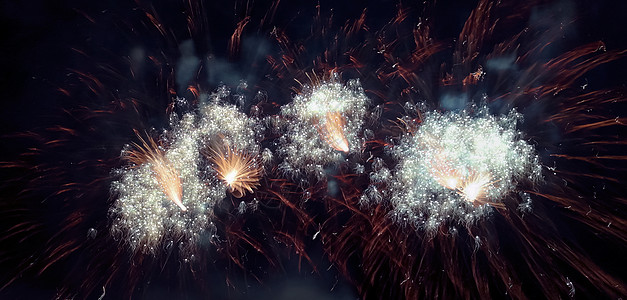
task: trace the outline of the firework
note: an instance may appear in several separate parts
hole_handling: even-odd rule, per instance
[[[349,147],[348,142],[344,134],[344,128],[346,124],[344,117],[340,113],[336,112],[329,112],[323,120],[316,125],[320,136],[327,144],[337,151],[341,151],[345,153],[349,153]]]
[[[475,116],[464,113],[452,113],[442,114],[434,112],[424,114],[424,119],[415,133],[404,136],[398,145],[391,149],[392,154],[398,161],[389,182],[382,182],[392,190],[382,192],[390,195],[390,200],[394,207],[396,220],[405,220],[417,227],[433,231],[449,218],[457,220],[462,223],[472,223],[486,214],[490,210],[489,206],[498,206],[506,196],[516,190],[516,184],[524,181],[537,182],[540,177],[540,165],[532,147],[520,138],[520,132],[516,132],[515,125],[520,116],[515,113],[499,118],[492,117],[484,110]],[[372,175],[376,178],[387,177],[378,173],[390,174],[389,170],[382,168]],[[363,199],[363,203],[376,202],[383,196],[374,196],[375,200]]]
[[[259,181],[261,176],[261,170],[257,165],[254,158],[247,154],[240,151],[231,149],[229,146],[223,146],[208,149],[210,150],[204,152],[206,156],[213,162],[215,171],[217,172],[219,178],[228,186],[230,191],[235,197],[240,198],[247,192],[252,192],[255,187],[259,185]]]
[[[303,172],[307,174],[313,174],[322,179],[325,175],[324,167],[334,163],[338,164],[343,160],[344,154],[359,152],[363,147],[364,140],[363,125],[367,113],[369,101],[365,95],[358,80],[349,80],[345,86],[336,78],[329,82],[323,81],[311,87],[306,87],[305,91],[294,97],[293,101],[282,108],[281,113],[285,121],[282,125],[285,129],[285,133],[279,140],[280,146],[277,152],[285,159],[280,168],[286,171]]]
[[[71,35],[73,56],[60,64],[64,72],[38,82],[45,100],[52,85],[63,95],[58,118],[34,114],[33,122],[3,145],[14,152],[2,161],[2,268],[9,270],[1,285],[19,288],[24,280],[49,281],[56,298],[149,297],[167,290],[179,297],[241,298],[254,289],[252,282],[266,282],[293,264],[298,271],[330,280],[329,290],[346,278],[362,299],[532,298],[619,297],[626,294],[620,260],[608,262],[607,257],[622,258],[627,242],[623,178],[625,174],[624,90],[600,90],[595,68],[626,55],[596,41],[573,49],[567,41],[571,19],[553,15],[560,7],[543,0],[520,3],[480,0],[464,25],[455,23],[458,6],[426,1],[412,6],[369,3],[368,11],[356,4],[330,8],[324,3],[299,8],[283,2],[226,5],[194,0],[168,4],[139,2],[85,12],[74,7],[70,14],[85,16],[71,34],[59,34],[60,46],[49,53],[65,53]],[[457,25],[462,29],[457,37],[448,36]],[[311,24],[303,33],[294,24]],[[147,130],[146,134],[133,136],[133,129]]]
[[[604,238],[593,238],[600,243],[625,245],[623,216],[607,211],[608,206],[625,207],[622,196],[603,191],[605,204],[599,203],[599,187],[615,186],[613,176],[598,169],[592,174],[586,168],[602,165],[624,175],[624,156],[615,155],[620,147],[597,147],[592,145],[617,145],[623,143],[606,134],[624,125],[609,109],[625,99],[614,91],[582,92],[574,83],[581,73],[621,56],[621,51],[605,51],[603,44],[594,43],[574,49],[554,59],[542,58],[545,40],[523,47],[527,29],[507,40],[484,46],[498,26],[491,23],[491,14],[507,8],[507,4],[481,0],[463,28],[452,57],[443,59],[442,45],[431,38],[432,22],[419,23],[408,60],[397,59],[403,51],[402,37],[389,38],[383,34],[376,42],[385,62],[376,76],[402,92],[385,107],[399,115],[391,128],[382,128],[373,135],[383,139],[368,145],[385,145],[386,151],[367,160],[366,177],[344,170],[339,176],[342,182],[340,199],[329,199],[329,215],[322,235],[327,252],[345,273],[354,274],[355,266],[347,262],[357,259],[360,269],[356,276],[363,297],[422,298],[549,298],[602,295],[620,296],[626,291],[616,271],[606,270],[590,252],[589,241],[572,237],[562,220],[571,218],[591,232],[603,232]],[[575,173],[562,164],[562,171],[551,156],[590,163]],[[407,11],[401,9],[386,32],[395,31],[408,19]],[[564,154],[570,152],[579,153],[592,147],[597,157]],[[547,133],[554,129],[552,122],[559,122],[559,139]],[[429,72],[439,67],[443,78],[435,78]],[[518,53],[515,60],[503,61],[511,52]],[[613,168],[605,163],[606,158],[616,164]],[[587,137],[577,136],[584,131],[590,133]],[[378,147],[365,150],[378,153]],[[594,183],[585,178],[597,178]]]
[[[148,137],[146,142],[143,138],[139,137],[143,145],[134,144],[135,149],[129,151],[125,154],[126,158],[138,167],[145,164],[149,165],[154,173],[154,176],[159,184],[164,194],[175,204],[184,211],[188,209],[181,203],[182,197],[181,182],[178,171],[174,168],[165,155],[165,152],[160,149],[152,138]]]
[[[133,250],[156,252],[156,245],[163,242],[178,241],[180,247],[191,255],[199,240],[214,237],[212,216],[213,206],[226,197],[226,185],[233,194],[241,197],[246,189],[249,193],[259,179],[259,170],[254,165],[251,157],[231,150],[214,150],[209,157],[213,161],[220,180],[226,181],[228,185],[219,184],[218,180],[202,169],[203,164],[200,153],[207,147],[204,143],[231,144],[256,154],[259,148],[254,142],[256,137],[254,121],[238,111],[236,107],[217,103],[224,94],[215,93],[211,102],[201,107],[199,116],[190,113],[184,114],[180,120],[173,118],[167,140],[169,146],[167,150],[162,150],[153,142],[138,151],[130,151],[131,161],[145,163],[117,171],[120,178],[112,184],[112,189],[117,198],[111,210],[114,220],[111,231],[115,234],[124,236]],[[168,198],[181,208],[177,211],[172,205],[168,205],[163,201]]]

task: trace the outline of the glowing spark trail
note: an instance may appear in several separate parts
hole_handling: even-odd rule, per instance
[[[150,164],[157,180],[163,191],[173,203],[180,207],[184,211],[188,210],[182,203],[182,196],[181,183],[178,171],[174,168],[165,155],[164,151],[161,150],[153,139],[149,137],[147,138],[148,142],[140,137],[142,141],[142,145],[135,144],[136,150],[128,151],[128,160],[139,166],[145,163]]]
[[[391,203],[395,206],[394,215],[399,222],[413,224],[419,228],[435,230],[445,221],[451,220],[463,223],[473,222],[486,214],[490,206],[501,207],[503,198],[516,188],[518,182],[524,181],[535,182],[540,178],[540,165],[532,147],[523,140],[515,129],[516,123],[521,117],[515,111],[501,118],[491,117],[485,108],[475,116],[465,113],[444,113],[432,112],[425,114],[422,124],[414,134],[407,133],[398,145],[391,150],[393,156],[399,160],[389,184],[391,191]],[[372,174],[373,178],[386,178],[380,173],[389,171],[384,168]]]
[[[334,149],[340,151],[347,153],[349,152],[349,147],[348,142],[345,137],[344,132],[345,121],[341,114],[337,112],[329,112],[323,122],[323,125],[318,124],[318,130],[321,137],[330,146]]]

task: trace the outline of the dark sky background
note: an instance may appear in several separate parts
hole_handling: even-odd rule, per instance
[[[13,132],[35,127],[46,122],[45,114],[59,107],[62,95],[51,92],[67,84],[68,70],[82,68],[73,47],[95,56],[94,60],[110,64],[112,68],[126,66],[123,57],[128,56],[133,44],[129,39],[129,27],[142,27],[132,21],[139,16],[133,1],[101,1],[97,3],[78,1],[59,1],[54,3],[47,1],[4,1],[0,7],[1,20],[3,28],[0,63],[3,70],[0,80],[5,104],[0,125],[5,132]],[[566,25],[563,49],[599,40],[603,41],[609,49],[624,49],[627,44],[624,37],[626,33],[624,15],[627,5],[624,1],[560,0],[550,5],[564,14],[564,20],[574,20]],[[228,41],[236,24],[243,15],[242,4],[236,5],[228,0],[226,3],[211,3],[206,6],[207,24],[205,45],[196,44],[196,54],[211,53],[217,57],[226,57]],[[389,21],[394,14],[397,1],[378,1],[324,1],[320,1],[323,12],[332,10],[336,20],[354,19],[367,7],[369,23],[374,31]],[[462,1],[438,0],[432,15],[437,25],[432,28],[435,38],[441,40],[453,40],[457,35],[477,1]],[[310,23],[315,10],[314,4],[281,3],[273,24],[284,29],[293,40],[306,38],[309,34]],[[174,1],[155,1],[153,5],[159,11],[174,12],[170,14],[163,13],[161,17],[168,29],[182,37],[186,34],[180,6]],[[589,79],[616,85],[624,84],[623,68],[626,64],[622,61],[595,69]],[[144,40],[136,42],[153,51],[163,50],[168,54],[175,54],[177,46],[146,36]],[[252,15],[259,17],[269,5],[264,1],[252,3]],[[405,2],[404,7],[416,7],[410,2]],[[229,61],[235,65],[247,59]],[[85,16],[92,18],[97,24],[90,23]],[[130,24],[128,28],[120,27],[121,23]]]
[[[94,97],[71,73],[75,70],[104,74],[99,66],[128,71],[127,57],[135,45],[129,28],[143,29],[135,20],[139,13],[133,1],[50,1],[42,0],[20,1],[7,0],[0,3],[0,114],[0,161],[11,161],[32,144],[5,138],[21,132],[34,131],[59,123],[79,125],[63,114],[63,110],[79,108],[86,101],[107,101],[105,97]],[[215,291],[217,299],[226,294],[239,299],[355,299],[359,297],[355,288],[334,269],[326,270],[330,264],[314,245],[311,252],[322,272],[313,276],[309,266],[298,272],[298,255],[284,256],[284,272],[267,275],[262,286],[252,281],[248,290],[232,293],[222,290]],[[574,23],[566,24],[565,37],[554,49],[559,54],[563,50],[597,40],[604,41],[608,50],[627,49],[627,1],[561,0],[552,5],[563,12],[565,19],[574,19]],[[207,24],[204,43],[195,43],[194,52],[200,56],[210,53],[223,65],[224,73],[209,81],[208,86],[218,82],[228,82],[247,79],[250,86],[263,77],[263,58],[242,57],[229,59],[227,51],[228,40],[242,15],[242,3],[236,4],[230,1],[209,1],[205,7]],[[102,138],[110,144],[76,152],[44,156],[44,160],[64,159],[70,156],[76,161],[118,156],[121,147],[133,139],[131,124],[160,128],[167,124],[165,109],[169,102],[164,90],[155,90],[153,103],[146,104],[145,120],[103,122],[103,131],[83,142]],[[0,299],[46,299],[54,297],[63,273],[81,268],[75,262],[64,261],[42,276],[25,276],[0,292]],[[397,1],[374,1],[320,1],[323,12],[333,8],[336,20],[353,19],[368,7],[368,23],[374,31],[386,24],[394,14]],[[435,20],[433,32],[436,39],[451,40],[456,37],[477,1],[438,1],[432,15]],[[289,36],[295,40],[307,38],[316,5],[307,1],[282,1],[273,24],[286,30]],[[581,77],[594,89],[610,87],[627,87],[627,61],[623,59],[599,67]],[[185,40],[184,16],[177,1],[154,1],[157,11],[165,12],[161,16],[166,28]],[[147,52],[164,52],[175,64],[179,44],[166,42],[148,33],[140,40],[135,40],[137,45],[142,45]],[[4,268],[15,267],[20,260],[28,257],[37,243],[30,242],[23,245],[7,245],[0,241],[0,246],[18,255],[0,258],[10,263],[0,264]],[[145,299],[177,298],[177,294],[170,289],[153,288],[169,282],[154,283],[142,293]],[[101,79],[105,85],[111,83],[112,94],[120,96],[131,95],[125,89],[124,80],[103,75]],[[0,200],[6,201],[20,189],[20,180],[3,184]],[[250,41],[245,47],[259,46],[258,51],[271,53],[277,49],[256,40],[254,35],[249,33]],[[269,4],[262,1],[253,3],[252,15],[258,17]],[[92,217],[91,222],[102,224],[107,216],[103,213]],[[101,170],[87,176],[106,176],[110,170]],[[1,179],[7,180],[17,174],[3,171]],[[33,209],[34,214],[41,214],[51,207]],[[29,194],[33,203],[40,203],[34,200],[43,194]],[[62,88],[72,92],[69,97],[58,91]],[[48,217],[44,223],[55,224],[55,217]],[[100,200],[96,207],[105,208],[105,202]],[[88,53],[85,58],[72,49]],[[10,222],[0,222],[2,231]],[[413,2],[404,2],[405,7],[413,7]],[[82,180],[83,173],[76,173],[77,180]],[[189,298],[204,297],[190,293]],[[115,291],[108,291],[109,296],[116,295]],[[98,298],[99,290],[91,296]],[[9,273],[15,270],[0,270]]]

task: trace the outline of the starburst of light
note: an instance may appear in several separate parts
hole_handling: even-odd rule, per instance
[[[317,126],[320,137],[330,146],[337,151],[341,151],[345,153],[349,153],[349,147],[348,142],[344,134],[344,127],[346,124],[344,117],[340,113],[336,112],[329,112],[326,116]]]

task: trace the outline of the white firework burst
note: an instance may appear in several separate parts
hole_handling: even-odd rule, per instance
[[[445,222],[450,221],[465,224],[471,223],[486,215],[494,207],[504,207],[502,200],[516,190],[521,182],[536,183],[541,176],[541,168],[533,147],[523,140],[520,132],[516,131],[516,124],[522,117],[513,111],[506,116],[496,117],[489,115],[485,108],[473,115],[467,112],[457,113],[447,113],[431,112],[425,114],[421,124],[416,131],[403,136],[399,144],[389,150],[398,163],[392,171],[384,167],[376,168],[371,177],[373,184],[384,181],[387,188],[379,195],[366,194],[361,201],[366,204],[377,201],[382,197],[387,197],[393,207],[392,217],[402,224],[409,224],[432,232]]]

